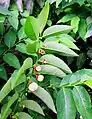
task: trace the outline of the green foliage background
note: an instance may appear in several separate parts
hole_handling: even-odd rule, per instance
[[[20,0],[21,2],[17,1],[17,5],[14,1],[10,3],[9,7],[1,5],[0,8],[0,109],[1,107],[0,118],[3,119],[21,119],[25,118],[32,119],[68,119],[80,119],[81,117],[84,119],[92,119],[92,105],[91,101],[92,97],[92,61],[92,0],[50,0],[46,1],[40,0],[30,1],[30,6],[28,10],[27,1],[25,2]],[[28,86],[30,82],[35,82],[39,86],[38,89],[33,92],[29,92]],[[40,82],[36,80],[36,76],[40,74],[44,76],[44,81]],[[41,67],[41,72],[34,71],[35,65]],[[44,50],[45,54],[41,54],[40,50]],[[42,62],[45,60],[46,64]]]

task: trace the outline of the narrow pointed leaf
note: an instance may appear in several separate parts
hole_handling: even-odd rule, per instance
[[[89,95],[85,89],[84,87],[80,86],[75,86],[73,90],[73,95],[77,109],[80,114],[83,118],[84,119],[91,119],[92,117],[92,112],[91,105],[91,101]]]
[[[24,81],[26,77],[27,76],[23,75],[19,78],[19,80],[16,84],[15,86],[13,83],[14,82],[15,82],[17,75],[18,71],[16,70],[15,70],[10,78],[3,87],[0,91],[0,102],[9,94],[12,89],[12,85],[14,85],[14,88],[23,82],[24,82]]]
[[[39,32],[38,27],[38,23],[37,19],[32,16],[29,16],[26,21],[24,30],[25,30],[26,35],[32,40],[35,40],[39,39]]]
[[[18,119],[33,119],[30,115],[24,112],[19,112],[19,116]]]
[[[10,110],[10,108],[14,102],[18,99],[18,94],[16,92],[10,99],[8,102],[6,107],[4,111],[1,116],[2,119],[5,119],[6,113],[7,115],[8,110]]]
[[[32,100],[25,100],[21,103],[24,105],[25,105],[25,107],[39,113],[43,115],[44,117],[44,113],[42,109],[38,103]]]
[[[43,44],[47,47],[44,48],[53,52],[53,53],[57,53],[64,56],[78,56],[74,51],[70,49],[66,46],[57,42],[51,41],[50,42],[46,42]]]
[[[41,69],[40,73],[43,74],[54,75],[61,78],[67,75],[63,72],[63,71],[56,67],[51,65],[40,65]]]
[[[36,91],[32,92],[43,101],[52,111],[56,113],[56,111],[53,100],[50,94],[43,88],[39,86],[39,87]]]
[[[17,74],[16,78],[13,82],[11,86],[12,90],[13,89],[15,85],[19,82],[21,75],[26,71],[24,70],[28,70],[27,69],[32,67],[33,62],[31,58],[27,58],[23,63],[22,67],[20,68]]]
[[[59,41],[60,42],[70,48],[77,50],[79,50],[79,48],[75,45],[71,39],[74,39],[72,37],[66,34],[62,34],[57,37],[57,38]]]
[[[53,55],[49,54],[42,56],[39,61],[42,62],[44,60],[46,60],[46,63],[57,67],[61,69],[66,72],[71,73],[72,71],[71,70],[65,62],[59,58]]]
[[[40,31],[40,35],[41,34],[47,22],[48,17],[49,13],[49,6],[50,8],[48,1],[45,6],[42,10],[38,17],[38,21],[40,28],[39,27]]]
[[[74,28],[72,26],[62,25],[54,25],[50,27],[45,30],[43,34],[43,37],[50,37],[48,36],[58,35],[64,33],[68,33]]]
[[[11,53],[8,53],[3,56],[3,60],[11,66],[18,69],[20,68],[20,64],[18,59],[15,55]]]
[[[57,118],[60,119],[75,119],[76,115],[76,109],[72,94],[71,90],[67,88],[64,88],[62,89],[58,92],[56,101],[57,113]]]

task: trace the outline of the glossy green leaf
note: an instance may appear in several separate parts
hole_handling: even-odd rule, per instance
[[[32,66],[33,62],[31,58],[27,58],[23,63],[23,64],[19,70],[18,72],[15,80],[14,79],[11,86],[12,90],[15,86],[20,80],[21,74],[22,76],[26,69],[27,70],[28,68],[32,68]]]
[[[92,80],[88,80],[83,83],[92,89]]]
[[[46,38],[44,42],[51,41],[58,41],[57,37],[58,38],[60,36],[64,37],[60,40],[64,39],[63,40],[62,43],[66,42],[65,43],[69,40],[69,41],[76,42],[70,35],[66,34],[60,34],[62,35],[54,36]]]
[[[13,29],[11,29],[5,34],[4,41],[7,47],[8,46],[10,48],[14,46],[16,41],[16,34]]]
[[[56,67],[51,65],[40,65],[41,69],[40,73],[43,74],[54,75],[61,78],[67,75],[63,72],[63,71]]]
[[[17,30],[18,28],[19,23],[18,18],[18,14],[19,16],[18,10],[13,10],[15,11],[11,11],[11,16],[8,17],[8,20],[10,24],[13,28]]]
[[[61,82],[60,86],[62,87],[65,86],[74,86],[80,84],[86,84],[86,82],[90,82],[91,85],[92,83],[92,70],[88,69],[81,69],[83,70],[78,70],[78,71],[72,74],[66,76],[66,78],[65,76]]]
[[[17,50],[22,53],[27,54],[28,54],[26,48],[26,44],[22,43],[18,43],[20,44],[16,45],[16,50]]]
[[[6,70],[3,65],[0,65],[0,78],[7,80],[7,75]]]
[[[46,46],[45,49],[53,52],[54,53],[59,53],[59,55],[68,56],[78,56],[74,51],[70,49],[66,46],[60,43],[52,41],[48,42],[45,42],[44,45]]]
[[[25,30],[26,35],[32,40],[36,40],[39,39],[39,32],[38,23],[37,19],[32,16],[29,16],[26,21],[24,30]]]
[[[27,52],[31,54],[32,53],[36,53],[38,51],[39,47],[39,45],[40,45],[38,40],[35,41],[31,42],[33,41],[27,42],[26,48],[27,50]]]
[[[44,113],[42,109],[38,103],[32,100],[25,100],[21,103],[24,105],[25,105],[25,107],[39,113],[40,115],[41,113],[44,117]]]
[[[77,109],[80,114],[83,118],[84,119],[91,119],[92,117],[92,113],[91,104],[91,100],[88,93],[87,92],[84,87],[80,86],[75,86],[73,90],[73,95]]]
[[[57,37],[58,41],[70,48],[77,50],[79,50],[79,48],[72,42],[74,41],[72,37],[66,34],[62,34]]]
[[[39,86],[39,87],[36,91],[32,92],[43,101],[52,111],[56,113],[56,111],[53,100],[49,93],[43,88]]]
[[[19,40],[21,40],[25,38],[26,36],[25,32],[24,31],[24,27],[21,27],[19,31],[18,32],[18,36]]]
[[[11,66],[18,69],[20,68],[20,64],[18,59],[15,55],[11,53],[8,53],[3,56],[3,60]]]
[[[11,78],[10,78],[0,91],[0,104],[2,100],[8,95],[11,90]],[[13,75],[13,74],[12,73],[12,75]]]
[[[87,31],[87,24],[85,19],[81,19],[79,25],[79,30],[78,30],[80,37],[84,40],[85,40],[85,36]]]
[[[47,22],[48,17],[49,13],[49,3],[47,2],[45,6],[42,10],[38,17],[38,21],[40,28],[39,26],[40,31],[40,35],[41,34]]]
[[[56,101],[57,113],[57,119],[75,119],[76,115],[76,111],[75,102],[74,102],[71,90],[68,88],[64,88],[62,89],[58,92]]]
[[[2,119],[5,119],[6,115],[8,111],[9,109],[10,111],[10,108],[14,102],[18,99],[18,94],[16,92],[9,100],[5,109],[1,116]]]
[[[8,81],[6,83],[0,91],[0,102],[9,94],[12,89],[12,85],[14,81],[15,83],[15,81],[17,77],[16,77],[18,73],[18,71],[16,69],[12,74]],[[14,88],[26,80],[25,78],[27,77],[25,75],[21,75],[21,77],[20,77],[18,82],[17,82],[15,86],[14,84]]]
[[[8,19],[9,22],[12,27],[17,30],[18,28],[19,23],[18,18],[14,16],[10,16]]]
[[[11,114],[12,110],[11,108],[8,108],[8,112],[7,110],[5,117],[4,115],[4,119],[8,119],[6,118]],[[2,115],[4,112],[7,106],[7,104],[4,104],[2,108],[1,109],[1,113],[0,117],[2,117]]]
[[[73,14],[66,14],[65,16],[60,19],[57,23],[64,23],[69,21],[74,17],[76,16]]]
[[[42,62],[44,60],[46,60],[47,64],[49,64],[57,67],[68,73],[72,73],[72,71],[71,70],[65,62],[59,58],[53,55],[49,54],[42,56],[39,61]]]
[[[30,115],[24,112],[19,112],[19,114],[18,119],[33,119]]]
[[[0,13],[4,15],[11,15],[10,11],[6,8],[2,6],[0,6]]]
[[[76,17],[73,17],[71,21],[71,26],[74,27],[73,31],[76,35],[76,33],[78,30],[79,23],[80,19],[77,15]],[[76,22],[75,23],[75,21],[76,21]]]
[[[58,35],[64,33],[68,33],[75,27],[64,25],[54,25],[50,27],[45,30],[43,34],[43,38],[44,36],[45,38],[51,36]]]
[[[0,23],[3,23],[5,20],[5,16],[0,14]]]

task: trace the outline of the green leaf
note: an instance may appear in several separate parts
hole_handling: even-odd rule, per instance
[[[16,45],[16,50],[17,50],[22,53],[27,54],[28,54],[26,48],[26,44],[22,43],[18,43],[20,44]]]
[[[88,80],[83,83],[92,89],[92,80]]]
[[[42,100],[52,111],[56,113],[56,111],[53,100],[50,94],[43,88],[39,86],[39,88],[35,91],[32,93],[34,94]]]
[[[7,75],[6,70],[3,65],[0,65],[0,78],[7,80]]]
[[[25,105],[25,107],[39,113],[40,115],[41,113],[44,117],[44,113],[42,109],[38,103],[32,100],[25,100],[21,103],[24,105]]]
[[[51,65],[40,65],[41,69],[40,73],[43,74],[54,75],[61,78],[67,75],[63,72],[63,71],[56,67]]]
[[[69,21],[74,17],[76,16],[73,14],[66,14],[65,16],[60,19],[57,23],[64,23]]]
[[[75,119],[76,115],[76,109],[72,94],[71,90],[68,88],[64,88],[62,89],[58,92],[56,101],[57,113],[57,118],[60,119]]]
[[[32,16],[29,16],[26,21],[24,30],[25,30],[26,35],[32,40],[36,40],[39,39],[39,34],[38,23],[37,19]]]
[[[86,60],[86,54],[84,53],[80,53],[78,58],[77,59],[76,63],[78,68],[78,69],[82,68]]]
[[[39,61],[42,62],[44,60],[46,60],[46,63],[57,67],[64,71],[68,73],[72,73],[72,71],[71,70],[65,62],[59,58],[53,55],[49,54],[42,56]]]
[[[11,29],[5,34],[4,41],[7,47],[8,46],[10,48],[14,46],[16,41],[16,34],[13,29]]]
[[[43,34],[43,38],[44,36],[45,38],[51,36],[58,35],[62,33],[68,33],[75,27],[64,25],[54,25],[50,27],[45,30]]]
[[[18,25],[19,23],[18,18],[14,16],[10,16],[9,18],[8,16],[8,20],[10,24],[13,28],[17,30],[18,29]]]
[[[79,50],[79,48],[72,42],[74,41],[72,37],[66,34],[62,34],[57,37],[58,41],[70,48],[77,50]]]
[[[81,19],[79,25],[79,30],[78,31],[80,36],[84,41],[85,39],[85,37],[87,29],[87,24],[85,19]]]
[[[11,80],[12,76],[3,87],[0,91],[0,104],[2,100],[8,95],[11,90]],[[12,73],[12,75],[13,75],[13,74]]]
[[[19,116],[18,119],[33,119],[30,115],[24,112],[19,112]]]
[[[18,18],[18,14],[19,16],[18,11],[19,10],[13,10],[15,11],[11,11],[11,16],[8,17],[8,20],[10,24],[13,28],[17,30],[18,28],[19,23]]]
[[[20,64],[18,59],[15,55],[11,53],[8,53],[3,56],[3,60],[11,66],[18,69],[20,68]]]
[[[44,49],[51,51],[54,53],[58,53],[59,55],[68,56],[78,56],[74,51],[70,49],[66,46],[60,43],[53,41],[49,41],[51,42],[45,42],[44,44],[46,47]]]
[[[11,114],[12,110],[11,108],[8,108],[8,112],[7,110],[5,117],[4,115],[4,119],[8,119],[6,118]],[[1,109],[1,113],[0,117],[2,117],[2,115],[6,108],[7,104],[6,105],[5,103]]]
[[[20,81],[21,74],[22,76],[26,69],[27,70],[28,68],[32,68],[32,66],[33,62],[31,58],[27,58],[23,63],[23,64],[19,70],[17,74],[16,78],[12,83],[11,87],[13,90],[14,86]]]
[[[16,92],[9,100],[5,109],[1,116],[2,119],[5,119],[6,115],[8,111],[9,109],[10,111],[10,108],[14,102],[18,99],[18,94]]]
[[[49,13],[49,6],[50,8],[48,1],[45,6],[42,10],[38,17],[38,21],[40,28],[39,26],[40,31],[40,35],[41,34],[47,22],[48,17]]]
[[[88,38],[92,36],[92,25],[90,25],[90,28],[89,26],[85,37]]]
[[[3,23],[5,20],[5,16],[0,14],[0,23]]]
[[[58,39],[57,39],[60,35],[62,39],[59,40],[62,42],[62,44],[65,44],[68,40],[73,42],[77,42],[70,35],[67,34],[62,34],[57,36],[52,36],[52,37],[49,37],[45,39],[45,41],[44,42],[47,42],[47,41],[58,41]],[[66,45],[68,45],[67,43]],[[63,39],[64,39],[64,40]],[[62,41],[63,40],[63,41]]]
[[[40,44],[39,45],[39,40],[35,40],[37,41],[33,41],[27,42],[26,48],[28,53],[33,54],[31,53],[36,53],[38,51]]]
[[[18,73],[18,72],[19,71],[15,70],[9,79],[0,91],[0,102],[9,94],[12,89],[12,85],[15,80]],[[24,82],[25,78],[26,78],[25,75],[21,75],[21,77],[20,77],[18,82],[17,82],[15,86],[14,84],[14,88],[23,82]]]
[[[11,15],[10,11],[6,8],[1,6],[0,7],[0,13],[4,15]]]
[[[24,27],[21,27],[19,31],[18,32],[18,36],[19,40],[21,40],[25,38],[26,36],[25,32],[24,31]]]
[[[89,95],[85,89],[84,87],[80,86],[75,86],[73,90],[73,95],[77,109],[80,114],[83,118],[84,119],[91,119],[92,117],[92,112],[91,105],[91,101]]]
[[[91,85],[92,81],[92,70],[88,69],[81,69],[83,70],[78,70],[78,71],[72,74],[68,75],[62,79],[60,86],[60,87],[69,86],[74,86],[80,84],[81,85],[82,84],[86,84],[86,81],[90,82]]]
[[[76,17],[73,17],[71,21],[71,26],[74,27],[73,31],[76,35],[76,33],[78,30],[79,23],[80,19],[77,15]],[[75,21],[76,21],[76,22],[75,23]]]

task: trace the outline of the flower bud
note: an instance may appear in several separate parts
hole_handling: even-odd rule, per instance
[[[42,82],[44,80],[44,76],[39,74],[39,75],[36,76],[36,79],[40,82]]]
[[[44,59],[40,62],[42,62],[42,64],[46,64],[48,62]]]
[[[40,66],[36,66],[36,71],[39,71],[37,72],[41,71],[41,67]]]
[[[39,52],[42,56],[43,55],[45,54],[45,51],[42,49],[40,49]]]
[[[39,66],[34,66],[34,71],[38,71],[37,72],[41,71],[41,67]]]
[[[30,90],[28,91],[32,91],[32,92],[38,89],[38,84],[34,82],[30,82],[29,85],[28,89]]]

